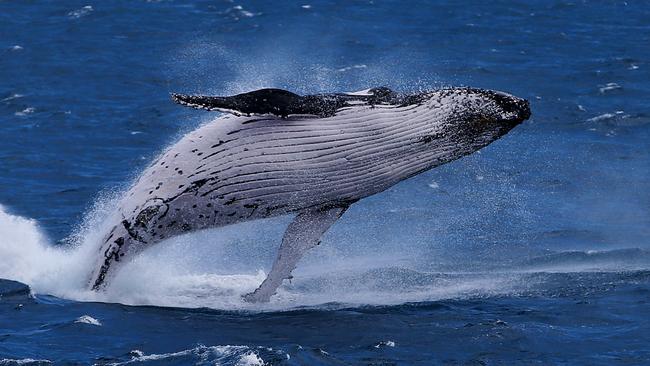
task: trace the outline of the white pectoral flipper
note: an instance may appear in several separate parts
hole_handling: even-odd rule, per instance
[[[285,233],[276,258],[273,264],[271,271],[263,282],[255,291],[244,296],[244,300],[250,302],[268,302],[284,279],[290,278],[292,270],[295,269],[297,263],[307,250],[316,246],[320,243],[320,237],[337,221],[348,207],[348,205],[335,207],[310,209],[299,213],[289,225]]]

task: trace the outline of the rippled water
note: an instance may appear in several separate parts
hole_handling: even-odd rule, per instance
[[[650,113],[647,103],[650,89],[650,6],[642,2],[549,1],[509,2],[315,2],[281,3],[228,1],[70,2],[0,2],[0,279],[0,329],[0,365],[79,364],[275,365],[402,364],[494,365],[533,364],[650,364]],[[241,303],[240,295],[254,289],[267,272],[289,218],[272,219],[183,236],[162,243],[127,266],[105,294],[90,294],[82,288],[105,215],[129,183],[163,148],[216,114],[182,108],[169,101],[169,92],[228,94],[264,87],[279,87],[301,93],[358,90],[381,84],[403,91],[459,84],[507,91],[531,100],[533,118],[481,152],[403,182],[388,191],[355,204],[306,258],[268,306]]]

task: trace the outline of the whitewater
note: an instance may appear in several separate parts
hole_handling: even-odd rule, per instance
[[[63,245],[56,246],[43,234],[36,221],[7,213],[5,208],[0,209],[0,257],[5,258],[0,264],[0,278],[12,279],[29,285],[34,293],[52,295],[73,300],[111,302],[135,305],[150,305],[195,308],[205,307],[214,309],[268,311],[336,303],[340,306],[363,305],[395,305],[410,302],[422,302],[446,299],[526,294],[547,281],[534,274],[613,273],[650,270],[650,252],[635,248],[610,251],[569,251],[528,258],[510,265],[480,268],[474,271],[426,272],[412,262],[410,269],[407,258],[381,257],[337,257],[331,253],[310,258],[300,271],[300,278],[283,287],[270,305],[249,304],[241,300],[241,296],[255,289],[265,277],[264,268],[258,268],[257,272],[240,270],[246,267],[247,253],[222,253],[238,249],[231,243],[240,241],[242,236],[250,241],[259,240],[269,231],[259,228],[265,224],[283,226],[286,220],[271,219],[262,224],[246,223],[220,229],[209,230],[169,240],[132,261],[105,292],[87,291],[87,280],[97,251],[101,226],[109,203],[104,202],[88,215],[86,223]],[[228,268],[215,268],[210,258],[226,256],[244,263],[230,263]],[[234,272],[225,275],[229,268]]]

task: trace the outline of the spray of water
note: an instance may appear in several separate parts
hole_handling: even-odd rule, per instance
[[[101,239],[113,223],[111,216],[121,197],[120,191],[101,196],[62,247],[53,246],[35,221],[10,214],[6,208],[0,208],[0,276],[29,284],[35,292],[51,294],[71,299],[187,307],[208,307],[224,309],[280,309],[333,302],[352,304],[396,304],[411,301],[426,301],[452,297],[479,296],[517,291],[531,283],[520,276],[501,273],[468,273],[464,271],[440,271],[445,267],[437,255],[453,237],[450,233],[467,230],[474,223],[485,223],[487,218],[505,217],[500,206],[517,217],[532,221],[523,205],[524,199],[512,201],[519,194],[506,177],[495,175],[479,163],[481,157],[460,164],[456,172],[476,181],[475,186],[493,180],[503,194],[498,196],[458,189],[461,185],[450,182],[463,197],[455,197],[446,190],[445,181],[430,175],[417,178],[393,190],[392,194],[402,197],[387,205],[379,198],[370,198],[365,205],[354,205],[323,239],[323,244],[308,254],[295,273],[295,280],[284,285],[269,305],[253,305],[242,302],[241,295],[254,290],[265,277],[264,269],[269,268],[289,218],[280,218],[240,224],[186,235],[167,240],[144,252],[123,268],[105,292],[98,293],[87,290],[87,282],[97,257]],[[219,44],[198,41],[187,45],[175,55],[170,63],[171,78],[182,82],[175,91],[225,95],[266,87],[281,87],[301,93],[329,92],[337,90],[356,90],[379,85],[387,85],[399,90],[410,91],[427,88],[440,83],[435,76],[424,79],[414,79],[395,71],[404,67],[394,60],[380,60],[375,63],[356,63],[333,66],[337,62],[325,60],[321,65],[307,65],[293,59],[290,50],[260,50],[259,54],[245,56],[234,54]],[[455,206],[465,199],[473,202],[474,216],[458,215],[444,205],[444,197]],[[432,200],[428,207],[420,202],[427,194]],[[212,118],[207,113],[204,122]],[[401,225],[386,225],[398,221]],[[461,268],[466,268],[467,256]]]

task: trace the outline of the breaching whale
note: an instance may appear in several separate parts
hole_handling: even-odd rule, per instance
[[[279,89],[264,89],[228,97],[215,97],[172,94],[173,100],[186,106],[229,113],[185,135],[160,155],[140,176],[124,196],[118,207],[112,228],[104,237],[88,287],[100,291],[123,264],[138,253],[158,242],[183,233],[285,214],[296,214],[286,230],[276,258],[267,277],[257,289],[243,298],[248,301],[266,303],[291,272],[305,252],[319,243],[321,237],[351,205],[361,199],[383,191],[401,181],[432,168],[470,154],[498,139],[530,116],[529,101],[502,92],[470,88],[447,88],[412,94],[399,94],[383,86],[354,93],[326,94],[302,96]]]

